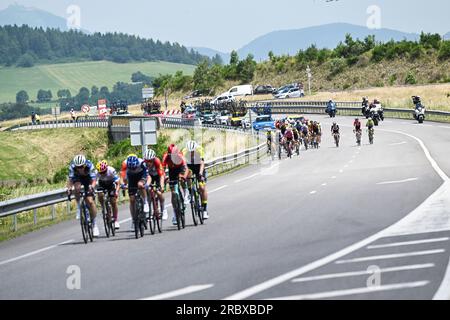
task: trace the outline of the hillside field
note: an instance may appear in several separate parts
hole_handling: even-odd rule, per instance
[[[129,63],[121,64],[105,61],[91,62],[64,63],[60,64],[41,65],[37,65],[31,68],[5,67],[0,67],[0,103],[5,102],[14,102],[17,92],[21,90],[26,90],[31,100],[37,100],[37,93],[39,89],[51,90],[54,99],[57,99],[57,91],[61,89],[69,89],[73,95],[77,94],[81,87],[87,87],[89,90],[94,85],[98,87],[107,86],[111,90],[114,84],[119,81],[131,83],[131,75],[138,71],[150,76],[156,77],[160,74],[173,74],[177,71],[183,71],[183,74],[192,75],[196,66],[164,62],[155,62]]]

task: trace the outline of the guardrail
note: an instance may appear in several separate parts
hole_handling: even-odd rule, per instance
[[[272,114],[325,114],[325,110],[327,103],[326,101],[318,101],[314,102],[302,101],[259,101],[248,105],[249,108],[263,108],[267,107],[271,109]],[[337,106],[337,115],[344,116],[362,116],[361,109],[362,108],[361,103],[355,102],[336,102]],[[384,113],[386,118],[407,119],[413,120],[414,109],[384,108]],[[426,119],[430,121],[450,123],[450,112],[427,110],[426,113]]]
[[[52,213],[52,218],[54,218],[55,212],[55,205],[67,202],[67,215],[71,213],[70,203],[67,198],[66,189],[61,189],[53,191],[36,194],[0,202],[0,218],[14,216],[14,231],[17,231],[17,214],[24,212],[33,210],[34,214],[34,224],[37,224],[37,209],[46,207],[53,206]],[[254,161],[258,161],[265,155],[265,151],[267,147],[265,143],[264,143],[257,146],[240,152],[215,159],[207,162],[205,166],[208,170],[211,176],[217,175],[233,168],[239,165],[249,164],[254,157]]]
[[[43,121],[34,124],[31,122],[24,124],[20,124],[6,129],[6,131],[29,130],[53,129],[60,128],[108,128],[108,118],[92,117],[80,117],[76,120],[61,120]]]

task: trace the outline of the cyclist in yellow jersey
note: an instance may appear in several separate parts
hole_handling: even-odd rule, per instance
[[[192,176],[195,174],[199,182],[199,191],[202,201],[203,215],[205,220],[209,218],[207,210],[208,196],[206,185],[206,174],[204,155],[204,149],[197,142],[193,141],[189,141],[186,146],[186,147],[182,152],[187,162],[188,168],[189,170],[187,179],[190,186]]]

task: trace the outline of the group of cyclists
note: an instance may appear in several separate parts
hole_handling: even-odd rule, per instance
[[[97,207],[95,199],[97,193],[100,206],[104,209],[104,194],[108,194],[111,203],[114,226],[116,230],[120,228],[118,220],[118,200],[120,189],[128,189],[130,201],[130,210],[132,221],[136,219],[135,206],[136,196],[138,191],[144,201],[144,212],[150,220],[149,187],[154,185],[156,189],[156,194],[159,199],[160,209],[162,213],[162,220],[168,220],[168,212],[166,208],[164,192],[166,184],[169,183],[172,194],[172,203],[175,209],[175,185],[180,184],[183,190],[183,197],[185,204],[189,204],[191,200],[190,187],[194,175],[199,183],[199,190],[204,220],[210,218],[207,211],[208,195],[206,186],[207,174],[205,167],[204,151],[202,146],[194,141],[189,141],[184,149],[180,150],[175,144],[169,145],[162,159],[158,158],[155,151],[151,149],[147,149],[142,159],[135,154],[130,154],[122,163],[120,174],[105,160],[99,161],[96,166],[83,155],[78,155],[70,162],[67,189],[68,195],[74,194],[77,205],[77,221],[81,215],[81,199],[83,195],[88,208],[93,228],[93,236],[97,238],[100,234],[97,222]],[[177,221],[174,213],[172,223],[177,226]],[[135,230],[132,222],[131,229]]]
[[[281,147],[283,147],[289,155],[294,149],[298,149],[303,145],[307,151],[308,148],[320,148],[322,137],[322,127],[320,122],[309,120],[307,118],[301,117],[300,119],[294,120],[288,118],[276,121],[275,127],[276,127],[278,134],[278,142]],[[358,145],[361,145],[362,123],[359,118],[356,118],[353,123],[353,132],[356,136]],[[339,146],[340,133],[341,135],[340,128],[337,122],[333,122],[331,129],[331,133]],[[373,119],[369,118],[367,121],[366,125],[369,135],[369,142],[373,142],[374,129],[375,125]],[[268,152],[272,152],[274,149],[273,130],[268,130],[266,134],[268,148]]]

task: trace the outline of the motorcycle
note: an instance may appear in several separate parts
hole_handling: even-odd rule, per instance
[[[425,108],[421,106],[420,106],[418,107],[417,107],[414,114],[414,118],[421,124],[424,122],[425,118]]]
[[[330,117],[331,118],[335,118],[337,113],[336,105],[334,104],[332,105],[328,105],[325,111]]]

